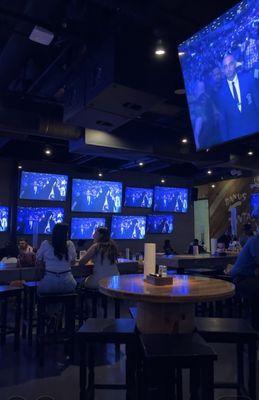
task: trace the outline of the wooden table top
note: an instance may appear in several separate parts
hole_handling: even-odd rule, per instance
[[[211,301],[225,299],[233,296],[235,292],[235,287],[232,283],[222,280],[196,276],[180,275],[174,276],[173,285],[162,286],[157,286],[144,282],[144,275],[122,275],[103,279],[99,282],[100,291],[104,294],[114,298],[128,299],[140,302],[161,303],[194,303],[204,301]]]

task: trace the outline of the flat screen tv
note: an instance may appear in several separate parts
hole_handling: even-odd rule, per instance
[[[32,172],[22,171],[21,177],[20,190],[20,199],[37,200],[62,201],[66,201],[67,188],[68,176],[55,174],[46,173]]]
[[[121,212],[122,194],[122,182],[101,181],[93,180],[77,179],[73,179],[72,188],[72,211],[79,212],[89,212],[112,213],[117,213]]]
[[[256,194],[252,194],[250,198],[250,202],[251,216],[255,218],[259,218],[259,193],[254,193]]]
[[[64,218],[64,208],[36,207],[17,207],[17,234],[31,234],[35,233],[48,235],[52,233],[53,228],[55,224],[63,222]]]
[[[176,212],[183,213],[187,212],[188,208],[188,188],[162,187],[155,187],[154,192],[154,211],[167,212]]]
[[[259,0],[244,0],[180,45],[178,52],[183,73],[192,126],[197,149],[203,149],[259,132],[259,77],[258,40]]]
[[[148,208],[152,208],[153,200],[153,189],[146,188],[126,187],[125,192],[125,197],[124,206],[127,207]]]
[[[101,226],[105,226],[106,223],[105,218],[76,218],[76,217],[71,219],[71,239],[92,239],[95,232],[97,228]]]
[[[4,232],[8,231],[9,227],[9,208],[5,206],[0,206],[0,232]]]
[[[114,239],[144,239],[145,235],[146,225],[146,216],[112,216],[111,233],[111,237]]]
[[[156,233],[161,234],[171,234],[173,231],[173,222],[174,220],[173,215],[148,215],[147,218],[147,233],[154,234]]]

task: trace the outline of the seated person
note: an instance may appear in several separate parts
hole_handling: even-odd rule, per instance
[[[119,275],[117,264],[118,252],[117,247],[114,241],[110,239],[110,235],[109,230],[105,227],[98,227],[94,234],[94,244],[87,250],[86,255],[82,257],[80,261],[80,265],[86,266],[87,262],[91,260],[93,261],[94,265],[91,269],[91,275],[86,279],[85,284],[86,287],[94,288],[98,288],[99,281],[103,278],[112,276]]]
[[[36,263],[36,254],[33,252],[23,253],[23,252],[18,255],[18,259],[17,266],[22,268],[25,267],[35,267]]]
[[[252,230],[251,224],[244,224],[243,227],[242,233],[239,238],[239,243],[243,248],[249,238],[253,236],[254,236],[254,234]]]
[[[21,255],[21,253],[32,253],[33,251],[33,247],[29,245],[28,241],[24,238],[20,238],[19,240],[18,247]]]
[[[249,239],[241,251],[230,273],[236,286],[237,293],[247,298],[256,303],[259,302],[259,277],[258,273],[259,263],[259,234]],[[259,329],[259,320],[258,318],[256,329]]]
[[[231,230],[229,227],[224,233],[224,234],[219,237],[218,242],[218,243],[222,243],[224,244],[224,248],[227,249],[228,249],[230,243],[232,238],[231,231]]]
[[[45,264],[45,275],[39,283],[38,288],[38,293],[68,293],[73,292],[76,288],[77,284],[71,272],[71,266],[75,263],[76,255],[75,247],[72,241],[68,240],[68,224],[63,223],[59,223],[54,226],[51,242],[47,240],[43,241],[36,255],[37,262]]]
[[[164,250],[165,255],[171,255],[176,254],[172,247],[171,246],[170,240],[168,239],[167,238],[164,242],[163,250]]]
[[[194,239],[192,245],[191,243],[188,250],[188,254],[193,255],[191,254],[195,254],[194,253],[193,247],[196,246],[198,247],[199,254],[204,253],[205,253],[205,251],[202,245],[199,244],[199,240],[198,239]]]
[[[5,256],[0,261],[6,264],[16,264],[17,266],[17,259],[19,252],[19,251],[16,245],[11,242],[7,242],[6,247],[5,245],[4,252]]]

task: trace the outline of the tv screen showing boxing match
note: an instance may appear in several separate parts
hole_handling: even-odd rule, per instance
[[[152,208],[153,200],[153,189],[143,188],[130,187],[126,187],[125,192],[125,197],[124,206],[126,207],[147,208]]]
[[[20,199],[37,200],[62,201],[66,201],[67,188],[68,176],[64,175],[59,175],[55,174],[32,172],[22,171],[21,177],[20,192]]]
[[[173,215],[148,215],[147,218],[147,233],[152,234],[171,234],[173,231],[173,222],[174,220]]]
[[[244,0],[180,45],[178,51],[184,79],[192,126],[197,149],[206,149],[219,144],[259,132],[259,0]]]
[[[146,217],[142,216],[112,216],[111,233],[111,237],[114,239],[130,239],[134,240],[139,239],[144,239],[145,235],[146,227]]]
[[[55,224],[63,222],[64,218],[64,209],[60,208],[34,207],[17,207],[17,234],[33,234],[35,233],[47,235],[51,234]]]
[[[167,212],[173,212],[186,213],[188,209],[188,188],[160,187],[155,187],[154,192],[154,211]]]
[[[93,236],[95,232],[98,227],[105,226],[106,223],[105,218],[72,218],[71,223],[71,239],[93,239]]]
[[[77,179],[73,179],[72,188],[72,211],[77,212],[89,212],[112,213],[121,213],[122,197],[122,183],[120,182],[103,181],[91,180]]]

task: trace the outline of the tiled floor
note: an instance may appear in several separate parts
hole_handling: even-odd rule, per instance
[[[14,396],[20,396],[26,400],[37,400],[42,395],[51,396],[41,399],[44,400],[54,399],[57,400],[70,400],[79,399],[78,382],[79,384],[78,365],[66,365],[66,361],[61,348],[48,348],[46,355],[46,363],[44,367],[39,367],[36,359],[34,347],[30,348],[23,342],[20,352],[17,354],[14,353],[11,344],[7,344],[4,348],[0,350],[0,400],[20,400],[20,398]],[[122,383],[124,379],[124,354],[122,349],[120,362],[114,362],[114,347],[109,345],[108,349],[102,348],[97,358],[97,364],[96,373],[97,381],[103,383]],[[214,345],[215,349],[219,356],[219,360],[216,365],[215,380],[233,380],[235,376],[235,347],[232,345]],[[96,391],[96,400],[121,400],[125,399],[125,391]],[[216,392],[215,400],[222,395],[228,395],[235,394],[235,392],[223,390]],[[187,380],[183,380],[186,381],[185,388],[187,394]],[[185,400],[190,399],[186,393]],[[258,383],[259,381],[259,372],[258,374]],[[259,389],[258,391],[258,400],[259,398]]]

